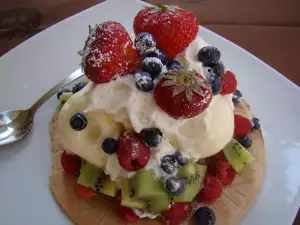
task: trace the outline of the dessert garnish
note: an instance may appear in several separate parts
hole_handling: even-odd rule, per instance
[[[154,84],[153,79],[149,73],[147,72],[138,72],[135,74],[135,78],[136,82],[135,82],[137,89],[138,89],[144,92],[149,92],[153,90],[154,88]]]
[[[194,40],[198,31],[198,22],[196,16],[192,12],[183,10],[177,7],[170,7],[165,5],[159,4],[158,6],[146,8],[140,11],[135,17],[133,26],[135,34],[139,34],[143,32],[147,32],[152,34],[156,40],[156,44],[157,48],[165,52],[170,59],[174,58],[177,54],[181,52],[187,47],[190,42]]]
[[[214,225],[216,222],[216,218],[215,214],[210,208],[206,207],[199,207],[195,212],[196,225]]]
[[[139,135],[133,132],[129,132],[121,135],[118,140],[118,147],[117,151],[118,159],[120,164],[125,170],[130,171],[136,171],[141,169],[145,167],[150,157],[150,150],[149,148],[144,142]]]
[[[139,61],[138,54],[129,35],[124,27],[120,23],[112,21],[108,21],[96,26],[90,30],[90,33],[88,37],[82,52],[82,67],[86,76],[95,83],[103,83],[108,82],[113,79],[119,76],[129,73],[133,71],[137,68]]]
[[[222,83],[222,87],[221,94],[226,95],[224,94],[229,94],[233,93],[236,89],[237,85],[237,82],[235,76],[231,71],[227,70],[221,78],[220,78]]]
[[[219,62],[221,55],[220,51],[216,47],[210,46],[206,46],[202,48],[201,48],[198,53],[198,58],[203,64],[203,66],[208,66],[213,64],[217,64]]]
[[[207,108],[212,99],[212,94],[211,87],[205,79],[199,74],[193,71],[183,70],[178,71],[172,71],[165,73],[163,77],[157,85],[154,90],[154,97],[157,105],[172,117],[176,119],[190,118],[196,116],[200,113]]]

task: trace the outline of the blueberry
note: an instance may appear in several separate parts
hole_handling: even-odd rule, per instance
[[[135,46],[137,50],[141,55],[145,55],[146,53],[150,51],[154,51],[156,48],[156,41],[154,37],[150,33],[144,32],[139,34],[138,34],[135,39]]]
[[[173,155],[173,156],[177,162],[178,168],[180,168],[184,166],[188,161],[188,158],[183,155],[182,154],[180,151],[176,151]]]
[[[173,70],[180,70],[182,67],[180,63],[178,61],[174,60],[169,60],[171,61],[168,61],[166,65],[168,70],[172,71]]]
[[[163,65],[160,59],[159,59],[155,57],[146,57],[143,61],[141,67],[143,71],[147,72],[151,75],[152,79],[154,79],[159,75],[160,75],[162,71]]]
[[[171,195],[177,196],[183,194],[185,190],[185,181],[182,179],[175,177],[170,177],[165,180],[164,187],[167,193]]]
[[[140,135],[144,142],[150,146],[151,147],[156,147],[161,143],[162,139],[162,132],[157,128],[144,128],[140,133]]]
[[[215,64],[220,60],[221,54],[219,50],[215,47],[211,46],[206,46],[202,48],[201,48],[198,53],[198,58],[202,63],[207,65],[208,64]]]
[[[246,148],[247,148],[251,147],[252,143],[252,139],[248,136],[240,136],[242,137],[238,137],[238,140],[241,145]]]
[[[222,89],[222,83],[219,77],[215,77],[214,75],[214,77],[211,81],[211,83],[210,81],[212,91],[214,95],[216,95],[220,93]]]
[[[253,129],[257,130],[260,129],[260,120],[257,118],[252,118],[253,128]]]
[[[148,92],[152,91],[154,87],[154,83],[151,76],[148,72],[138,72],[135,74],[136,86],[139,90],[140,90],[144,92]]]
[[[241,100],[242,98],[242,93],[238,90],[237,90],[233,93],[232,100],[234,105],[238,104]]]
[[[59,100],[61,95],[64,93],[71,92],[73,92],[69,89],[65,88],[61,89],[57,92],[57,99]]]
[[[225,70],[223,63],[220,61],[214,64],[203,64],[204,66],[209,67],[208,70],[208,72],[212,75],[220,77],[224,74]]]
[[[117,150],[117,140],[116,140],[113,138],[107,138],[103,141],[102,146],[102,148],[105,153],[108,154],[112,154],[116,152]]]
[[[214,225],[216,221],[216,217],[214,213],[210,208],[206,207],[201,207],[196,210],[194,215],[196,220],[196,225]]]
[[[72,92],[75,93],[79,91],[85,87],[86,85],[86,83],[82,82],[78,82],[80,83],[75,84],[73,88],[72,87]]]
[[[147,53],[146,57],[152,57],[159,58],[163,64],[164,66],[167,63],[168,59],[168,58],[165,52],[161,51],[163,50],[155,49],[157,50]]]
[[[87,119],[84,115],[80,113],[77,113],[73,115],[70,120],[70,125],[72,128],[73,129],[77,131],[81,131],[81,130],[85,129],[88,123]]]
[[[172,174],[176,172],[177,171],[177,167],[178,167],[176,159],[172,156],[171,155],[167,155],[161,158],[161,167],[165,173],[170,174]]]

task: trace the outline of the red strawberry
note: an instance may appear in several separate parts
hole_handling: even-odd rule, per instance
[[[68,154],[68,153],[64,151],[61,155],[61,164],[65,172],[70,175],[78,175],[80,171],[81,165],[81,158],[79,156],[71,154]]]
[[[136,215],[132,209],[128,207],[124,206],[121,205],[119,200],[119,214],[121,218],[122,218],[126,225],[126,223],[133,223],[137,221],[139,219],[140,219],[138,215]]]
[[[196,198],[197,198],[199,202],[212,202],[218,199],[220,196],[222,192],[222,183],[217,177],[209,175],[208,174],[205,178],[204,182],[204,186],[200,191]]]
[[[117,153],[118,157],[119,163],[125,170],[130,171],[136,171],[143,168],[147,163],[150,157],[150,151],[149,147],[145,144],[138,134],[131,132],[127,133],[125,133],[119,137],[117,145],[118,147]]]
[[[76,184],[75,191],[76,196],[80,198],[85,198],[83,199],[89,198],[95,195],[96,195],[96,193],[93,189],[85,187],[85,186],[78,184]]]
[[[228,185],[232,184],[233,181],[236,175],[236,171],[232,168],[229,162],[225,160],[220,160],[216,165],[216,176],[219,178],[223,185]]]
[[[192,207],[191,203],[175,203],[167,210],[161,213],[161,215],[166,224],[171,225],[178,225],[182,223],[191,213],[192,209]]]
[[[154,93],[154,97],[157,105],[172,117],[176,119],[179,119],[195,117],[206,109],[210,103],[212,99],[212,92],[210,87],[206,80],[199,74],[193,71],[182,70],[180,71],[174,71],[165,73],[165,76],[163,77],[155,88]]]
[[[82,57],[82,65],[86,76],[92,81],[96,83],[103,83],[108,82],[113,79],[120,75],[123,75],[132,72],[137,66],[139,61],[138,54],[129,35],[124,27],[118,22],[109,21],[101,24],[91,29],[83,50],[81,53]]]
[[[249,119],[237,114],[235,114],[234,117],[234,123],[235,127],[234,130],[234,134],[236,137],[245,136],[250,132],[252,128],[252,124],[250,120]]]
[[[177,54],[181,52],[187,47],[190,42],[194,40],[198,32],[198,22],[196,16],[192,12],[186,11],[175,6],[170,6],[158,4],[152,8],[147,8],[140,11],[136,16],[134,20],[134,31],[136,35],[143,32],[147,32],[151,34],[155,37],[157,43],[157,47],[162,50],[167,54],[169,58],[174,58]]]
[[[221,94],[225,95],[226,94],[230,94],[235,92],[237,85],[237,81],[234,74],[230,71],[227,70],[221,77],[222,87]]]

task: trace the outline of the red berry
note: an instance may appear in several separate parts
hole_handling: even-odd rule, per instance
[[[161,213],[161,215],[166,224],[171,225],[178,225],[182,223],[191,213],[192,209],[192,207],[191,203],[175,203],[167,210]]]
[[[91,30],[82,53],[82,62],[85,74],[90,80],[96,83],[103,83],[108,82],[113,79],[120,75],[123,75],[132,72],[137,66],[139,62],[138,54],[129,35],[124,27],[118,22],[108,21],[96,26],[96,27]]]
[[[225,160],[220,160],[216,165],[216,176],[219,178],[223,185],[228,185],[232,184],[233,181],[236,175],[236,171],[232,168],[229,162]]]
[[[227,70],[221,78],[220,78],[222,83],[222,87],[221,94],[225,95],[226,94],[230,94],[235,92],[237,85],[237,81],[234,74],[230,71]]]
[[[82,185],[78,184],[76,184],[75,191],[76,196],[80,198],[85,198],[83,199],[89,198],[97,194],[96,193],[96,192],[90,188],[88,188]]]
[[[225,156],[223,151],[221,151],[215,155],[212,156],[207,159],[207,174],[215,176],[217,172],[216,169],[216,164],[221,160],[226,160]]]
[[[197,198],[199,202],[212,202],[218,199],[220,196],[222,192],[222,183],[217,177],[209,175],[208,174],[205,178],[204,182],[204,186],[200,191],[196,198]]]
[[[235,114],[234,117],[234,123],[235,127],[234,130],[234,134],[236,137],[245,136],[250,132],[252,128],[252,124],[250,120],[249,119],[237,114]]]
[[[119,203],[118,202],[119,206],[119,214],[121,218],[122,218],[126,225],[126,223],[133,223],[137,221],[139,219],[140,219],[138,215],[136,215],[132,209],[128,207],[124,206],[123,206]]]
[[[62,167],[67,174],[72,175],[78,175],[80,171],[81,165],[81,158],[79,156],[71,154],[68,154],[68,153],[64,151],[61,155],[61,163]]]
[[[117,146],[118,146],[117,154],[118,156],[119,163],[125,170],[130,171],[136,171],[145,167],[150,157],[150,151],[149,147],[145,144],[138,134],[131,132],[127,132],[129,133],[125,133],[119,137]]]
[[[190,118],[196,116],[205,110],[209,105],[212,99],[212,92],[209,85],[205,79],[199,74],[192,71],[183,70],[179,71],[166,72],[164,78],[160,80],[160,81],[155,88],[154,93],[154,97],[157,105],[172,117],[176,119]]]
[[[172,6],[163,5],[159,4],[153,8],[147,8],[140,11],[136,16],[134,20],[134,31],[136,35],[143,32],[147,32],[151,34],[155,37],[157,43],[157,47],[162,50],[167,54],[169,58],[174,58],[177,54],[181,52],[187,47],[190,42],[194,40],[198,32],[198,22],[196,16],[192,12],[183,10]]]

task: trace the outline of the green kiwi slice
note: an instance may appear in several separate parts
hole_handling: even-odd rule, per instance
[[[117,187],[116,183],[110,180],[109,176],[104,173],[102,169],[96,167],[88,163],[84,163],[86,164],[83,164],[80,171],[80,175],[77,181],[77,183],[78,183],[86,187],[91,188],[96,191],[103,194],[113,197],[115,197],[117,192]]]
[[[234,139],[232,139],[225,147],[223,150],[225,156],[233,168],[237,173],[241,172],[244,168],[250,165],[254,158],[253,157],[249,152],[249,151],[244,148],[239,142]]]
[[[125,179],[121,181],[121,204],[128,207],[133,208],[135,208],[144,209],[146,205],[145,202],[145,201],[135,198],[135,192],[133,188],[131,187],[130,182],[128,179]]]
[[[164,186],[163,182],[159,181],[160,180],[155,179],[153,172],[150,170],[141,170],[136,173],[136,174],[132,180],[132,183],[135,194],[135,198],[146,202],[146,206],[145,211],[146,211],[154,215],[158,214],[163,211],[169,208],[170,200],[168,193],[164,190]]]
[[[177,175],[179,178],[183,178],[185,181],[185,192],[182,194],[178,196],[173,196],[172,198],[174,202],[191,202],[194,198],[199,192],[201,188],[206,172],[207,167],[204,165],[197,164],[192,162],[188,162],[186,165],[178,170]]]

